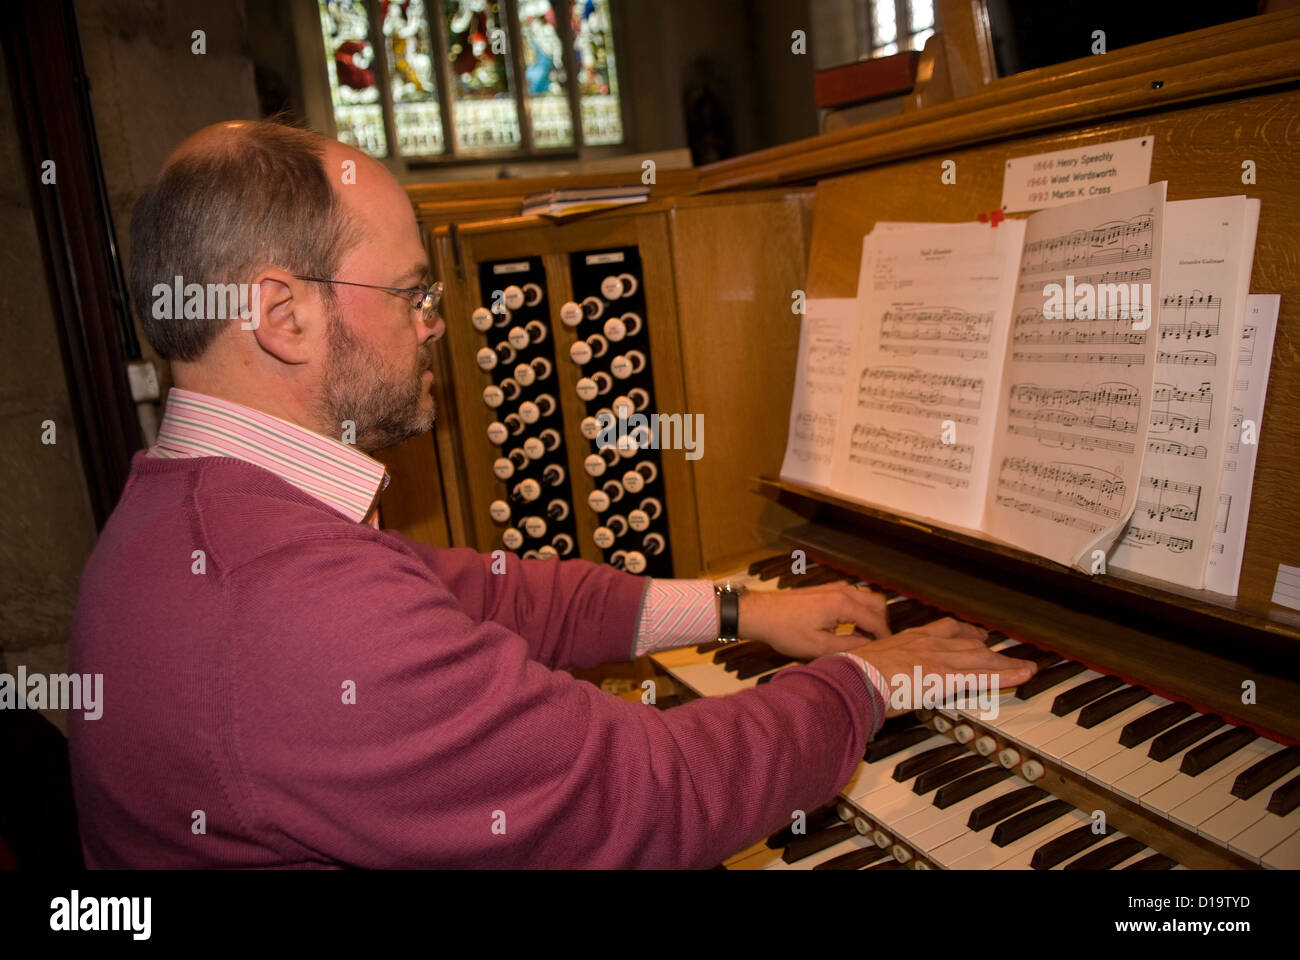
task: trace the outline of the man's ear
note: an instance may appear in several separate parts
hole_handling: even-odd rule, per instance
[[[318,296],[313,298],[309,282],[298,280],[283,270],[269,269],[260,273],[252,285],[249,308],[241,319],[241,329],[255,337],[262,350],[284,363],[297,365],[309,362],[313,354],[312,339],[323,325],[323,306]]]

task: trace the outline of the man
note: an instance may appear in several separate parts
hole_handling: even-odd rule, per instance
[[[473,550],[429,548],[372,525],[385,469],[366,454],[432,427],[431,351],[442,331],[413,211],[400,186],[378,163],[333,141],[269,123],[232,123],[204,129],[179,146],[132,218],[132,286],[148,337],[171,363],[175,381],[156,447],[136,455],[128,484],[84,572],[71,644],[74,670],[105,675],[102,719],[73,718],[69,737],[86,863],[96,867],[580,866],[601,867],[706,867],[826,800],[845,783],[887,711],[882,674],[1000,672],[1001,684],[1023,681],[1034,668],[986,651],[981,630],[950,621],[889,637],[880,597],[840,586],[743,599],[738,620],[745,635],[800,656],[827,654],[761,688],[664,712],[613,697],[561,671],[718,636],[718,618],[708,581],[652,581],[582,561],[510,561],[502,575]],[[153,308],[188,282],[242,285],[246,317]],[[835,637],[838,622],[856,623],[858,636]]]

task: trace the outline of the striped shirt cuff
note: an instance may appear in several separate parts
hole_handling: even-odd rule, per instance
[[[883,724],[886,717],[890,696],[890,689],[883,676],[875,667],[856,654],[849,652],[838,654],[850,658],[863,669],[870,691],[879,696],[879,703],[873,696],[873,723],[869,739],[874,737]]]
[[[645,594],[635,640],[633,658],[665,649],[709,642],[718,639],[719,627],[713,582],[709,580],[651,579]]]

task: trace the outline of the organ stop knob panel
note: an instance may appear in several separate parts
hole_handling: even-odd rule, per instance
[[[629,572],[660,577],[673,576],[661,459],[652,415],[657,414],[650,364],[650,345],[641,261],[636,246],[609,250],[576,252],[569,256],[574,300],[561,307],[561,320],[577,336],[569,350],[569,360],[581,369],[576,391],[586,413],[580,428],[590,450],[583,463],[590,485],[586,506],[597,514],[599,523],[592,537],[608,562]]]
[[[489,379],[481,397],[494,416],[487,429],[487,439],[500,450],[492,467],[495,478],[504,485],[504,494],[493,501],[488,512],[501,531],[501,546],[526,558],[579,556],[573,509],[573,485],[568,473],[566,446],[555,371],[556,362],[543,265],[540,258],[480,263],[479,270],[481,305],[470,315],[473,326],[483,335],[484,343],[477,351],[476,362]]]

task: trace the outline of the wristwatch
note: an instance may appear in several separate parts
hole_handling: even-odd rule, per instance
[[[715,586],[715,594],[719,601],[719,640],[734,640],[738,638],[739,628],[739,598],[747,592],[745,586],[735,587],[729,583]]]

